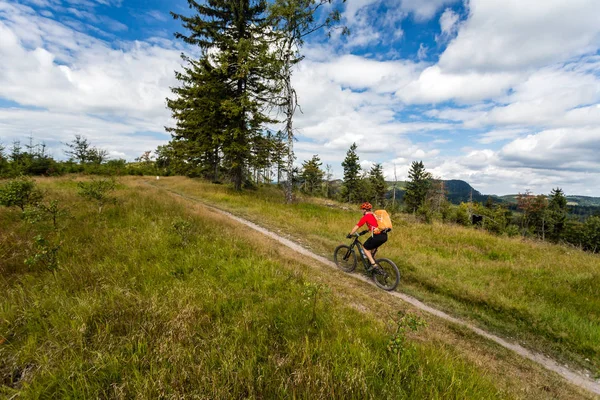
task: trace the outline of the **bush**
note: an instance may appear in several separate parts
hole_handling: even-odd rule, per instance
[[[19,207],[23,212],[27,206],[38,203],[43,197],[41,191],[37,188],[35,182],[31,179],[23,176],[7,182],[0,189],[0,205],[8,207]]]
[[[510,237],[514,237],[520,235],[521,231],[519,227],[511,224],[512,225],[508,225],[504,230],[504,234]]]
[[[114,178],[109,178],[107,179],[92,179],[91,181],[78,183],[79,191],[79,195],[80,195],[88,200],[97,202],[98,208],[98,212],[101,213],[104,205],[111,203],[115,203],[117,200],[109,195],[116,189],[116,182]]]
[[[600,251],[600,217],[594,216],[588,218],[584,226],[584,249],[595,253]]]

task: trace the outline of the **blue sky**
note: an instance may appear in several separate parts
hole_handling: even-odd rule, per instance
[[[294,79],[303,113],[296,116],[298,164],[316,154],[341,177],[341,163],[350,145],[355,141],[364,168],[381,161],[388,179],[405,179],[411,162],[420,159],[437,178],[466,180],[482,193],[505,194],[523,192],[547,193],[559,186],[568,194],[600,196],[600,2],[593,0],[348,0],[342,7],[342,22],[352,30],[349,37],[314,35],[303,48],[306,58],[295,71]],[[177,86],[173,71],[180,68],[180,52],[194,52],[172,38],[180,24],[171,18],[168,11],[187,12],[187,2],[154,0],[0,0],[0,142],[9,148],[14,139],[25,142],[29,135],[47,144],[54,157],[63,158],[63,144],[80,133],[116,158],[132,159],[170,140],[163,126],[173,124],[165,104],[171,86]]]

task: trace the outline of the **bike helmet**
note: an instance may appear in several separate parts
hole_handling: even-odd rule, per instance
[[[367,211],[372,209],[372,207],[371,203],[367,202],[364,203],[360,206],[361,210],[367,210]]]

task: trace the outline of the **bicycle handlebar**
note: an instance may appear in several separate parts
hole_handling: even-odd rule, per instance
[[[348,238],[356,237],[357,239],[360,236],[365,235],[363,234],[369,233],[369,230],[363,230],[365,231],[358,232],[351,235],[347,235]]]

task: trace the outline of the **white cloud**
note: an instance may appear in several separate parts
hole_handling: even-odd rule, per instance
[[[0,35],[4,38],[0,44],[0,54],[2,59],[11,61],[0,66],[0,96],[8,98],[21,104],[61,111],[122,115],[131,118],[143,118],[168,115],[165,109],[165,99],[169,94],[169,86],[175,85],[174,70],[180,67],[179,51],[141,42],[121,43],[120,48],[113,48],[101,41],[67,28],[59,23],[33,14],[27,10],[13,8],[4,13],[5,21],[0,21]],[[28,24],[15,28],[26,19]]]
[[[436,41],[440,42],[444,42],[448,40],[453,37],[456,33],[458,28],[459,16],[456,12],[449,8],[444,11],[439,20],[441,30],[441,34],[436,37]]]
[[[600,173],[600,160],[598,156],[600,152],[600,128],[594,127],[593,128],[563,129],[552,129],[517,139],[503,147],[499,154],[503,162],[520,166],[528,166],[536,168],[562,170],[593,170]]]
[[[440,68],[449,71],[459,71],[476,70],[481,72],[512,71],[520,71],[543,66],[595,51],[598,47],[600,38],[600,3],[596,0],[531,0],[525,1],[515,0],[501,1],[479,0],[469,0],[469,17],[461,26],[457,35],[440,58]]]
[[[422,43],[421,43],[418,50],[417,55],[418,60],[422,60],[426,58],[427,57],[428,47]]]
[[[478,142],[484,144],[488,144],[493,143],[498,141],[502,141],[506,140],[513,139],[528,131],[525,129],[498,129],[496,130],[492,130],[480,135]]]
[[[497,97],[504,95],[506,91],[520,79],[519,74],[501,72],[491,73],[479,73],[475,72],[453,73],[444,72],[439,66],[435,65],[423,70],[418,77],[396,92],[396,96],[401,100],[410,104],[437,103],[452,100],[463,102],[474,102]]]
[[[401,8],[407,12],[413,13],[416,20],[421,21],[429,20],[431,18],[442,8],[447,5],[455,3],[460,0],[401,0]]]

